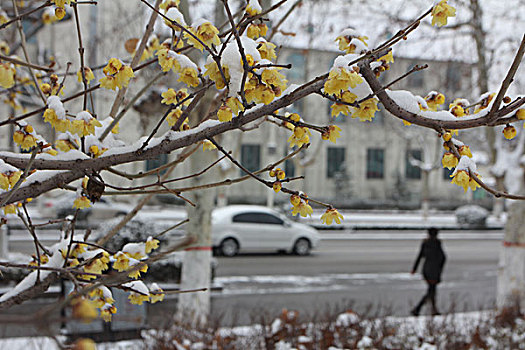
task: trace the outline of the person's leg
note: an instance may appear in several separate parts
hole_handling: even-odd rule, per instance
[[[417,305],[412,311],[411,309],[411,314],[415,316],[419,315],[419,313],[422,307],[430,296],[430,292],[431,284],[427,283],[428,288],[426,293]]]
[[[440,314],[436,306],[436,294],[437,288],[436,290],[437,284],[432,284],[430,285],[429,286],[429,298],[431,302],[432,308],[432,314],[434,315],[438,315]]]

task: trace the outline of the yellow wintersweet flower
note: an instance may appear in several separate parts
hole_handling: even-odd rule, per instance
[[[127,65],[126,65],[122,67],[122,69],[115,75],[116,83],[116,84],[119,88],[128,86],[129,82],[131,78],[135,77],[135,75],[131,67]]]
[[[172,7],[178,7],[180,0],[164,0],[159,7],[165,11]]]
[[[481,104],[478,104],[475,108],[474,113],[477,113],[486,108],[487,108],[490,103],[495,96],[497,94],[493,93],[490,93],[492,94],[485,94],[485,97],[481,100]]]
[[[146,254],[148,254],[153,250],[158,248],[159,246],[159,240],[156,239],[152,237],[148,237],[147,241],[146,242],[145,250]]]
[[[365,40],[369,40],[367,36],[347,35],[340,35],[334,40],[338,42],[339,50],[344,51],[348,54],[355,53],[356,53],[357,46],[353,43],[351,42],[354,38],[359,40],[367,47],[368,45]]]
[[[204,140],[202,144],[203,146],[203,151],[216,149],[216,147],[212,142],[208,140]]]
[[[113,263],[113,269],[115,269],[120,272],[128,269],[130,260],[126,253],[121,252],[117,252],[114,257],[116,259]]]
[[[259,84],[253,89],[246,90],[245,96],[248,102],[262,103],[266,105],[270,104],[275,98],[275,94],[274,90],[270,87],[266,86],[262,84]]]
[[[131,67],[122,63],[123,62],[116,58],[111,58],[106,65],[103,70],[105,76],[99,80],[101,87],[109,89],[114,90],[118,87],[119,89],[128,85],[131,78],[135,76],[133,71]]]
[[[114,75],[122,68],[123,64],[118,58],[111,58],[103,69],[103,73],[107,75]]]
[[[458,147],[458,151],[460,155],[465,156],[469,156],[467,157],[472,158],[472,154],[469,146],[465,145]]]
[[[97,312],[96,308],[94,304],[91,300],[80,297],[74,299],[71,303],[72,309],[72,316],[74,319],[78,319],[85,323],[89,323],[94,320],[97,316]]]
[[[91,207],[91,203],[89,199],[85,196],[81,195],[83,196],[78,197],[74,200],[73,207],[73,208],[80,209],[87,208]]]
[[[180,71],[180,65],[176,58],[175,52],[172,51],[166,48],[157,51],[158,62],[164,72],[166,72],[170,70],[170,69],[176,72]]]
[[[75,244],[75,245],[72,251],[71,252],[70,256],[74,257],[78,257],[79,255],[80,254],[86,251],[87,245],[85,244]]]
[[[516,118],[517,116],[518,120],[525,120],[525,109],[518,109],[516,113]],[[524,126],[525,128],[525,123]]]
[[[313,210],[310,205],[306,203],[301,201],[298,205],[293,207],[292,214],[293,216],[297,216],[295,215],[299,214],[303,217],[307,217],[307,216],[312,214],[313,212]]]
[[[325,83],[324,87],[324,91],[328,94],[337,94],[341,91],[348,90],[349,87],[354,88],[359,84],[361,84],[363,81],[362,77],[357,73],[353,71],[351,72],[344,68],[341,67],[330,70],[328,79]]]
[[[311,134],[308,128],[304,127],[295,126],[293,130],[294,130],[293,134],[289,137],[287,141],[290,143],[290,147],[296,146],[299,147],[310,142],[309,138]]]
[[[445,96],[441,93],[439,93],[434,91],[430,93],[425,97],[425,100],[428,106],[429,110],[433,111],[437,111],[437,107],[440,105],[444,104],[445,100]]]
[[[177,81],[183,82],[192,87],[194,87],[198,86],[200,82],[199,79],[197,70],[191,67],[186,67],[181,70],[179,79]]]
[[[472,177],[470,177],[469,184],[470,189],[473,191],[474,191],[478,188],[482,188],[481,187]],[[480,179],[481,179],[481,177],[478,173],[474,173],[476,174],[474,175]]]
[[[14,76],[16,72],[15,68],[10,64],[4,63],[0,63],[0,86],[7,89],[8,88],[10,88],[15,85]]]
[[[10,189],[9,188],[10,184],[9,183],[8,176],[2,173],[0,173],[0,188],[4,190]]]
[[[393,63],[394,61],[392,50],[389,51],[389,52],[378,59],[378,61],[384,61],[386,63]]]
[[[322,139],[325,140],[329,140],[334,143],[336,143],[336,139],[340,137],[340,134],[341,128],[335,125],[331,125],[327,128],[329,129],[321,135]]]
[[[513,139],[516,136],[517,132],[514,126],[510,125],[508,125],[503,129],[502,133],[503,133],[505,138],[509,140]]]
[[[374,98],[373,98],[366,100],[360,104],[359,108],[356,108],[353,114],[352,113],[352,118],[359,118],[361,122],[362,121],[371,121],[375,114],[375,112],[379,110],[377,106],[378,99]]]
[[[168,104],[177,104],[177,93],[174,89],[170,88],[169,89],[161,94],[162,95],[160,96],[164,98],[161,100],[161,103]]]
[[[146,273],[148,269],[148,267],[146,264],[142,264],[140,268],[136,269],[135,269],[128,274],[128,277],[132,278],[137,279],[140,277],[140,273],[142,272]]]
[[[94,73],[92,72],[91,68],[87,67],[84,67],[84,73],[86,80],[88,83],[92,80],[95,79]],[[81,83],[83,79],[82,78],[82,70],[80,70],[77,72],[77,76],[78,82],[80,82]]]
[[[92,339],[86,338],[78,338],[73,344],[73,350],[96,350],[96,344]]]
[[[144,301],[145,302],[149,301],[150,297],[149,295],[145,295],[138,293],[132,291],[128,297],[129,301],[133,304],[138,305],[142,305]]]
[[[259,0],[249,0],[248,4],[246,8],[246,11],[249,15],[254,16],[262,12],[262,9],[258,1]]]
[[[219,109],[217,113],[217,117],[219,121],[224,122],[226,122],[231,121],[233,117],[233,113],[231,109],[227,106],[223,104]]]
[[[265,84],[280,88],[281,90],[285,90],[286,88],[286,84],[287,80],[286,80],[284,75],[280,73],[278,69],[276,68],[274,69],[265,69],[261,75],[261,79]],[[280,94],[279,95],[276,94],[278,97]]]
[[[49,258],[48,256],[44,254],[40,254],[40,264],[42,265],[46,264],[49,260]],[[38,260],[35,254],[32,255],[32,261],[27,265],[32,266],[38,266]]]
[[[226,106],[230,108],[233,114],[237,116],[241,111],[244,111],[244,107],[242,103],[238,98],[234,97],[228,97],[225,102]]]
[[[18,131],[14,134],[17,135],[16,139],[14,135],[14,139],[17,144],[19,144],[22,150],[29,150],[36,146],[36,139],[33,135],[29,134],[24,134],[19,131]],[[23,137],[20,143],[16,141],[20,138],[19,136],[21,133]]]
[[[189,29],[189,31],[202,41],[202,42],[208,46],[214,45],[217,46],[221,43],[218,35],[219,31],[211,22],[204,22],[198,26],[196,30],[192,28]],[[204,47],[195,37],[186,32],[185,31],[184,36],[188,43],[202,52]]]
[[[179,108],[175,108],[177,109],[174,109],[170,112],[169,113],[166,119],[168,123],[169,126],[173,126],[175,124],[182,114],[182,110]]]
[[[69,140],[61,139],[55,142],[55,147],[64,152],[68,152],[73,149],[77,149],[79,147],[75,145]]]
[[[6,12],[4,11],[0,11],[0,25],[4,24],[9,21],[9,19]]]
[[[449,17],[456,17],[456,9],[453,7],[447,4],[447,0],[441,0],[438,4],[434,6],[431,13],[432,19],[432,25],[436,25],[439,27],[446,25]]]
[[[113,305],[112,305],[104,308],[100,309],[100,317],[106,322],[110,322],[112,319],[112,315],[116,313],[117,312],[117,308]]]
[[[116,78],[113,76],[103,76],[99,81],[101,87],[104,88],[114,90],[118,87]]]
[[[321,220],[324,224],[331,225],[334,220],[337,224],[341,224],[341,220],[343,220],[343,216],[334,208],[330,208],[325,211],[325,213],[321,215]]]
[[[213,61],[205,65],[206,71],[205,69],[204,76],[209,76],[210,79],[215,82],[217,90],[218,89],[223,89],[229,81],[230,78],[229,71],[228,67],[224,65],[222,67],[223,72],[225,77],[227,81],[225,82],[217,65],[215,61]]]
[[[4,205],[3,210],[5,215],[10,214],[16,214],[16,206],[13,204],[9,204],[5,206]]]
[[[65,9],[61,7],[56,7],[54,13],[55,13],[55,17],[59,20],[61,20],[65,17],[66,13]]]
[[[282,183],[279,181],[275,181],[272,186],[273,190],[277,193],[282,189]]]
[[[251,23],[248,27],[246,33],[246,35],[250,38],[255,40],[257,38],[266,36],[268,28],[265,23],[255,24]]]
[[[83,120],[75,120],[70,123],[69,131],[70,133],[79,135],[81,137],[95,134],[95,127],[101,127],[102,125],[97,119],[93,118],[92,117],[89,121]]]
[[[302,201],[301,200],[300,196],[296,195],[291,195],[290,199],[290,203],[295,207],[295,206],[300,205],[298,204]]]
[[[442,164],[444,168],[446,168],[451,169],[456,167],[459,161],[457,157],[452,153],[450,152],[445,152],[442,158]]]
[[[343,114],[348,116],[351,112],[351,107],[348,105],[336,103],[335,103],[330,106],[331,112],[331,116],[334,117],[335,117],[342,113]]]
[[[64,8],[66,4],[69,5],[72,3],[70,2],[75,2],[75,0],[52,0],[51,3],[54,3],[57,7]]]
[[[20,171],[12,171],[8,176],[8,180],[11,187],[14,187],[15,185],[19,180],[22,174],[22,172]]]
[[[263,59],[272,60],[277,58],[275,51],[276,45],[270,42],[264,41],[264,39],[259,39],[262,41],[257,41],[258,43],[257,49],[261,55],[261,59]]]
[[[85,272],[97,274],[101,274],[102,272],[103,271],[107,269],[107,265],[103,263],[100,259],[97,259],[82,267],[84,272]],[[90,280],[95,279],[98,277],[94,275],[82,275],[83,280]]]
[[[162,289],[159,288],[158,290],[154,291],[154,293],[150,293],[150,301],[153,305],[155,303],[163,300],[165,296]]]
[[[459,170],[452,174],[451,177],[453,177],[451,183],[455,184],[461,187],[463,187],[464,191],[466,192],[469,187],[470,176],[469,175],[466,170]]]

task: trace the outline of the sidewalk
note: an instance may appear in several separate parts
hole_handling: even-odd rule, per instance
[[[325,210],[314,210],[313,216],[306,218],[299,218],[298,222],[308,224],[318,229],[327,230],[342,229],[365,230],[379,229],[388,230],[423,230],[431,227],[435,227],[441,230],[452,230],[473,229],[466,227],[460,227],[456,220],[454,212],[430,212],[426,220],[420,211],[410,211],[378,210],[370,211],[348,210],[341,210],[340,213],[344,216],[344,220],[341,225],[334,223],[331,225],[326,225],[322,223],[320,218]],[[504,228],[506,216],[499,219],[489,214],[485,227],[477,230],[500,230]]]

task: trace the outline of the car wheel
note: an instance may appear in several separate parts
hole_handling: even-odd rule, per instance
[[[235,256],[238,252],[239,249],[239,245],[235,239],[231,238],[227,238],[221,242],[220,249],[221,254],[225,256],[230,257]]]
[[[296,255],[303,256],[309,255],[311,247],[310,248],[310,243],[307,239],[303,238],[299,238],[295,243],[293,247],[293,251]]]

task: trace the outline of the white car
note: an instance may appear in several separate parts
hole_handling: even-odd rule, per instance
[[[133,209],[133,207],[129,205],[114,202],[103,196],[98,202],[94,203],[91,207],[80,210],[77,219],[81,221],[88,220],[106,220],[121,215],[125,215]],[[67,192],[52,198],[48,198],[41,200],[38,202],[40,214],[44,217],[51,218],[63,218],[69,215],[74,215],[76,209],[73,208],[73,203],[76,198],[76,194],[72,192]]]
[[[291,221],[283,215],[271,209],[262,206],[242,205],[234,205],[216,209],[212,213],[212,244],[215,250],[225,256],[233,256],[240,252],[283,251],[292,252],[298,255],[308,255],[312,249],[318,246],[320,239],[318,231],[307,225]]]

